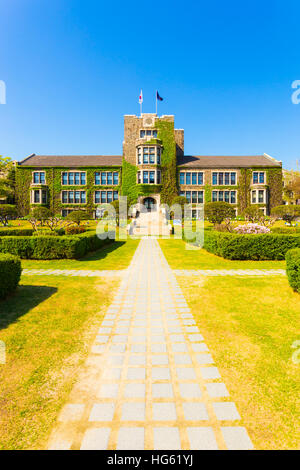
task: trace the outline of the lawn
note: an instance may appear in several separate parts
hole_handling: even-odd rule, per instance
[[[172,269],[285,269],[285,261],[274,261],[270,260],[262,261],[250,261],[246,260],[242,261],[236,260],[228,260],[210,253],[203,249],[199,249],[191,245],[187,246],[191,249],[186,249],[187,244],[182,240],[174,239],[160,239],[159,243],[169,264]]]
[[[117,270],[126,269],[129,265],[135,251],[138,245],[139,241],[128,238],[127,241],[117,241],[105,246],[96,252],[90,253],[84,257],[78,260],[69,259],[55,260],[22,260],[22,267],[25,269],[66,269],[89,270]]]
[[[247,428],[256,448],[261,449],[299,449],[300,409],[300,385],[299,378],[300,364],[293,364],[292,355],[295,351],[291,345],[300,338],[300,295],[293,292],[289,286],[286,278],[282,276],[274,278],[251,278],[233,277],[210,278],[198,277],[178,278],[181,286],[205,340],[217,364],[224,381],[243,418],[243,423]]]
[[[59,411],[68,398],[71,389],[76,380],[77,372],[87,354],[104,314],[106,308],[110,303],[119,281],[101,278],[72,278],[48,276],[31,277],[27,276],[21,279],[21,284],[15,294],[6,301],[0,302],[0,339],[6,343],[6,364],[0,364],[0,449],[34,449],[43,448],[48,438]]]

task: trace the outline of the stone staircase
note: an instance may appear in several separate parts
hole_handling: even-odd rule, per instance
[[[139,217],[135,221],[136,223],[133,229],[133,235],[140,236],[167,236],[170,234],[167,221],[163,215],[158,211],[151,211],[153,212],[140,213]]]

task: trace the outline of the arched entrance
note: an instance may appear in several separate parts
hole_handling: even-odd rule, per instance
[[[155,199],[151,197],[146,197],[143,202],[144,205],[148,213],[149,212],[153,212],[157,210],[157,204]]]

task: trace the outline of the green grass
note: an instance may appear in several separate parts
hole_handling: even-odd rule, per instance
[[[84,257],[78,260],[69,259],[57,260],[22,260],[22,267],[25,269],[66,269],[89,270],[117,270],[126,269],[129,265],[135,251],[138,245],[139,241],[128,238],[127,241],[116,241],[92,253],[90,253]]]
[[[203,249],[198,249],[188,244],[188,249],[186,249],[187,245],[183,240],[169,239],[160,239],[159,243],[163,251],[166,258],[172,269],[285,269],[285,261],[244,261],[228,260],[210,253]]]
[[[57,418],[60,409],[67,399],[74,383],[79,369],[97,332],[98,327],[106,308],[110,304],[114,290],[119,282],[100,278],[34,277],[26,276],[21,279],[21,284],[16,293],[7,300],[0,302],[0,339],[6,343],[6,364],[0,364],[0,449],[32,449],[43,448],[49,436],[51,429]]]
[[[213,356],[225,383],[243,419],[242,423],[246,426],[257,449],[299,449],[300,409],[299,399],[300,393],[300,384],[299,380],[300,364],[293,364],[292,355],[295,351],[292,347],[293,342],[300,339],[300,295],[293,292],[289,286],[286,277],[266,278],[223,277],[219,278],[178,278],[181,286],[207,344]]]

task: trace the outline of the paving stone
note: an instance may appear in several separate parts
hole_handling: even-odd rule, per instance
[[[199,385],[194,383],[180,383],[179,385],[180,393],[183,398],[200,398],[202,395]]]
[[[85,406],[84,404],[69,404],[65,405],[61,412],[59,417],[59,421],[64,422],[69,422],[78,421],[81,419],[84,412]]]
[[[194,421],[209,420],[209,416],[206,407],[204,403],[199,403],[193,402],[191,403],[184,403],[182,404],[184,412],[185,419]]]
[[[122,335],[115,335],[114,337],[113,335],[112,341],[115,343],[127,343],[128,339],[128,336]]]
[[[98,398],[116,398],[118,394],[118,392],[119,384],[113,384],[115,383],[109,384],[110,383],[106,384],[102,384],[100,388],[98,396],[100,397]]]
[[[145,353],[146,351],[146,344],[133,344],[131,347],[131,352],[136,353]]]
[[[110,428],[90,428],[84,434],[80,450],[106,450],[108,445],[108,442],[110,434]]]
[[[229,396],[229,393],[224,383],[207,383],[206,386],[206,388],[210,397],[214,398],[221,397],[225,397]]]
[[[203,341],[204,339],[202,335],[200,334],[192,334],[188,335],[188,337],[191,342],[196,342]]]
[[[101,354],[106,350],[106,346],[104,345],[98,345],[96,344],[92,346],[91,353],[94,354]]]
[[[118,355],[109,355],[107,359],[108,364],[113,365],[122,365],[124,361],[124,356]]]
[[[96,338],[98,343],[107,343],[109,339],[109,336],[97,336]]]
[[[153,412],[153,420],[158,421],[173,421],[177,420],[176,407],[174,403],[156,403],[154,402],[152,406]]]
[[[172,384],[168,383],[160,383],[158,384],[152,384],[152,394],[153,398],[169,398],[173,397],[173,389]]]
[[[145,368],[139,367],[137,367],[131,368],[129,366],[127,374],[127,379],[130,380],[145,380],[146,375],[146,371]]]
[[[175,364],[192,364],[192,361],[190,355],[186,354],[178,354],[174,355],[174,360]]]
[[[219,379],[221,376],[217,368],[218,367],[201,367],[200,370],[201,374],[203,379]]]
[[[152,369],[152,380],[169,380],[171,379],[170,370],[169,368],[165,368],[161,367],[162,368],[154,367]]]
[[[210,364],[214,363],[212,356],[209,354],[198,354],[196,355],[196,359],[198,363],[198,364],[202,364],[202,365],[206,364]]]
[[[218,402],[212,404],[215,413],[218,420],[237,420],[241,419],[239,414],[234,403],[230,402]]]
[[[103,379],[110,380],[114,380],[112,379],[119,380],[121,376],[121,368],[106,368],[103,373]]]
[[[127,398],[144,398],[145,394],[145,384],[133,383],[131,384],[126,384],[125,387],[124,396]]]
[[[173,342],[184,342],[185,340],[185,339],[184,335],[180,334],[171,334],[170,337],[170,341]]]
[[[117,445],[117,450],[144,450],[144,441],[145,437],[144,428],[140,427],[121,427],[119,431]]]
[[[178,368],[176,369],[177,375],[179,380],[196,380],[196,374],[194,368],[186,367],[184,368]]]
[[[204,343],[193,343],[192,346],[193,351],[197,352],[201,352],[208,351],[208,348],[206,344]]]
[[[115,408],[115,404],[113,403],[101,403],[99,404],[94,404],[91,411],[89,418],[89,421],[112,421]]]
[[[155,365],[167,365],[169,363],[169,359],[167,354],[162,354],[158,355],[152,355],[152,364]]]
[[[190,442],[190,450],[218,450],[218,446],[214,434],[212,427],[193,427],[191,428],[187,428],[188,437]]]
[[[112,344],[110,347],[110,352],[117,353],[121,353],[125,352],[126,346],[125,344]]]
[[[153,428],[154,438],[154,450],[181,450],[181,446],[179,430],[177,427],[169,427],[166,432],[165,426],[160,428]]]
[[[237,426],[233,427],[227,426],[229,427],[220,427],[228,450],[250,450],[254,448],[254,447],[248,435],[247,430],[243,427]]]
[[[145,403],[124,403],[122,406],[121,420],[124,421],[144,421],[145,419]]]
[[[152,344],[151,345],[151,352],[154,353],[165,353],[167,352],[167,348],[165,344],[159,343],[154,343]]]
[[[173,352],[188,352],[188,348],[186,343],[174,343],[173,342],[172,347]]]
[[[146,363],[146,356],[143,354],[134,354],[136,355],[131,355],[129,358],[129,364],[132,365],[145,365]]]

